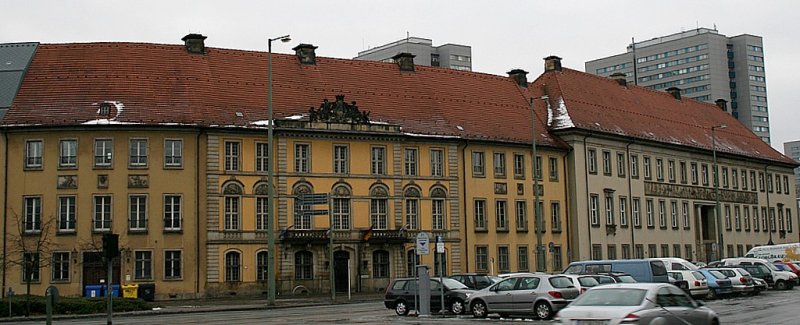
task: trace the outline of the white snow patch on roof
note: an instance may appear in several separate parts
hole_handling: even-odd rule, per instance
[[[295,115],[294,115],[286,117],[286,119],[293,120],[299,120],[308,115],[304,114],[297,114]]]
[[[374,121],[370,120],[369,122],[370,124],[383,125],[389,125],[389,123],[388,122],[380,121]]]
[[[251,125],[263,126],[267,126],[270,125],[270,120],[260,120],[256,121],[250,122]]]
[[[81,123],[83,125],[133,125],[140,124],[142,123],[126,122],[117,121],[113,119],[95,119],[97,120],[92,120]]]
[[[559,97],[558,102],[558,107],[552,110],[548,101],[548,112],[553,111],[552,124],[552,129],[562,129],[571,128],[575,127],[575,126],[570,116],[563,97]],[[550,119],[550,117],[547,118]]]
[[[442,138],[460,138],[459,136],[443,135],[420,134],[416,133],[412,133],[404,132],[403,134],[407,136],[423,137]]]

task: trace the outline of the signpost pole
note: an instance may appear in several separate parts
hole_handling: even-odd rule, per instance
[[[443,279],[444,267],[443,269],[444,245],[443,240],[441,235],[436,235],[436,250],[435,254],[438,254],[439,258],[439,271],[440,293],[440,312],[443,316],[445,314],[444,295],[444,286]]]
[[[334,256],[334,244],[333,217],[333,213],[330,213],[331,209],[331,203],[330,199],[327,199],[328,206],[329,224],[330,228],[329,232],[329,272],[331,292],[331,298],[334,302],[336,298],[335,281],[335,274],[334,269],[335,265]]]

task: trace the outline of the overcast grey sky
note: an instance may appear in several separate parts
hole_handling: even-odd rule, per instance
[[[800,139],[800,113],[792,113],[800,102],[800,92],[797,87],[800,71],[800,18],[800,1],[680,0],[662,1],[550,0],[509,1],[361,0],[344,1],[324,0],[287,1],[203,0],[132,0],[126,1],[104,0],[2,0],[0,26],[0,43],[35,41],[46,43],[117,41],[180,44],[180,38],[191,31],[207,35],[207,46],[237,49],[267,51],[267,38],[291,34],[293,42],[274,46],[274,51],[287,53],[298,42],[317,44],[319,56],[352,58],[361,50],[404,38],[407,34],[432,39],[436,47],[447,42],[472,46],[474,71],[503,75],[512,68],[523,68],[536,77],[543,71],[543,57],[553,54],[563,57],[563,66],[583,71],[585,61],[623,52],[633,36],[638,41],[700,27],[716,27],[722,35],[733,36],[746,33],[763,37],[773,147],[783,152],[783,142]]]

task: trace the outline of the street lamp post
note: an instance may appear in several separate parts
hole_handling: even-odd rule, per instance
[[[538,180],[540,172],[537,175],[537,170],[541,171],[541,166],[538,166],[537,161],[536,133],[535,122],[534,100],[538,99],[531,96],[530,101],[531,120],[532,134],[532,160],[534,184],[534,212],[536,241],[536,249],[537,263],[536,267],[537,271],[544,272],[546,269],[545,265],[544,250],[545,252],[542,242],[542,231],[543,226],[540,208],[540,200],[538,188],[539,184]],[[545,102],[548,98],[547,94],[538,98],[544,100]]]
[[[276,250],[275,239],[274,179],[274,162],[275,153],[273,143],[273,132],[274,126],[272,100],[272,42],[278,40],[285,43],[291,40],[289,35],[268,39],[268,83],[267,81],[268,94],[268,153],[269,151],[267,168],[268,174],[268,191],[267,214],[268,262],[268,305],[274,305],[276,296],[275,257]]]
[[[718,256],[715,260],[722,259],[724,255],[722,226],[722,222],[720,214],[720,199],[718,171],[718,167],[716,151],[716,144],[715,129],[723,129],[727,126],[723,124],[721,125],[716,125],[711,127],[712,135],[712,145],[713,165],[715,200],[715,209],[718,240],[717,247]]]

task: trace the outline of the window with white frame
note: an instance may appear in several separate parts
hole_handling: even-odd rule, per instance
[[[333,168],[333,172],[336,174],[347,174],[349,171],[349,147],[346,145],[334,145]]]
[[[167,139],[164,143],[164,163],[165,167],[174,168],[178,167],[182,167],[183,157],[183,140],[179,139]]]
[[[77,166],[77,140],[73,139],[64,139],[60,140],[59,149],[59,167],[69,168]]]
[[[690,165],[691,173],[691,182],[693,185],[697,185],[698,183],[698,174],[697,163],[692,162]]]
[[[598,212],[599,206],[599,196],[596,194],[591,194],[590,197],[590,221],[592,225],[599,225],[599,214],[598,216],[599,210]]]
[[[597,172],[597,163],[596,150],[594,149],[588,149],[587,152],[587,168],[589,173],[596,174]]]
[[[409,176],[418,176],[418,150],[415,148],[404,148],[404,175]]]
[[[128,215],[129,222],[129,230],[136,231],[142,231],[147,229],[147,195],[130,195],[128,204],[129,212],[128,210],[129,216]]]
[[[505,177],[506,175],[505,153],[499,153],[495,152],[493,156],[494,158],[494,166],[493,164],[494,170],[494,176],[497,177]]]
[[[224,230],[229,231],[234,231],[239,230],[240,224],[240,202],[241,198],[237,196],[225,196],[224,199]]]
[[[555,231],[560,231],[561,229],[560,203],[558,202],[551,202],[551,222],[552,230]]]
[[[484,152],[474,151],[472,153],[472,170],[473,176],[485,176],[485,161]]]
[[[677,201],[672,201],[671,200],[670,205],[671,211],[670,209],[671,217],[671,224],[672,228],[677,228],[679,227],[678,214],[678,206]]]
[[[294,171],[300,173],[306,173],[310,172],[310,159],[311,161],[310,152],[310,144],[300,143],[296,143],[294,150],[295,154],[294,161]]]
[[[309,280],[313,279],[313,253],[304,250],[295,253],[295,280]]]
[[[225,282],[241,282],[241,253],[234,251],[230,251],[225,254]]]
[[[268,197],[260,196],[256,196],[256,230],[263,231],[268,229]]]
[[[668,178],[669,182],[675,182],[676,180],[675,165],[675,161],[671,160],[668,160]]]
[[[165,279],[178,279],[182,278],[182,252],[179,250],[166,250],[164,260],[164,275]]]
[[[534,161],[534,175],[538,180],[542,180],[543,173],[542,170],[542,158],[541,156],[537,156]]]
[[[414,230],[419,229],[418,222],[419,198],[405,198],[405,219],[408,229]]]
[[[485,211],[485,200],[480,199],[474,201],[474,214],[475,230],[487,230],[487,223]]]
[[[632,206],[633,226],[636,227],[641,227],[641,215],[640,213],[641,209],[641,205],[640,198],[632,198]]]
[[[432,230],[445,230],[445,200],[442,198],[432,198],[431,202]]]
[[[522,200],[515,201],[516,223],[516,229],[523,231],[527,230],[527,205],[526,201]]]
[[[255,167],[257,172],[265,172],[269,171],[269,154],[270,152],[268,143],[260,142],[255,142],[255,159],[256,159],[255,163]]]
[[[268,251],[259,251],[256,255],[256,272],[257,278],[256,276],[257,281],[262,282],[267,281],[269,277],[268,278],[269,271]]]
[[[666,202],[663,200],[659,200],[659,225],[661,228],[665,228],[667,226],[666,221]]]
[[[371,227],[376,230],[383,230],[388,229],[388,212],[387,208],[388,204],[387,199],[383,198],[372,198],[370,201],[370,205]]]
[[[549,164],[549,179],[552,181],[557,181],[559,177],[558,159],[555,157],[550,157],[548,158]]]
[[[751,229],[750,210],[750,208],[746,206],[742,206],[743,217],[744,228],[748,233]]]
[[[95,139],[94,154],[94,165],[97,167],[108,167],[112,165],[112,161],[113,144],[111,139]]]
[[[682,161],[679,163],[680,173],[680,181],[682,184],[686,184],[688,182],[688,178],[686,162]]]
[[[647,156],[643,156],[643,160],[644,178],[648,180],[652,178],[651,169],[651,158]]]
[[[630,161],[631,171],[630,173],[632,178],[638,178],[639,176],[638,157],[638,155],[632,155],[630,157]]]
[[[52,255],[51,267],[52,271],[52,275],[51,279],[55,282],[65,282],[70,280],[70,252],[54,252]]]
[[[740,231],[741,229],[741,221],[740,208],[737,204],[735,207],[734,205],[734,224],[735,230]],[[782,218],[782,213],[780,213],[780,214]]]
[[[724,208],[725,228],[727,230],[731,230],[732,226],[731,221],[731,209],[729,205],[725,205]]]
[[[521,154],[514,154],[514,174],[515,178],[524,178],[525,176],[525,156]]]
[[[26,140],[26,145],[25,168],[42,168],[43,164],[43,140]]]
[[[58,217],[58,232],[70,232],[75,231],[76,223],[76,196],[59,196],[58,199],[59,204]]]
[[[603,167],[603,173],[606,175],[611,175],[612,171],[611,154],[611,152],[607,151],[602,151]]]
[[[628,225],[627,216],[627,198],[625,197],[619,197],[619,214],[620,218],[619,222],[621,226],[626,226]]]
[[[333,221],[333,230],[350,230],[350,198],[344,198],[338,197],[333,199],[332,205]]]
[[[148,139],[129,139],[129,167],[146,167],[148,164]]]
[[[497,200],[496,203],[496,223],[498,231],[504,231],[508,230],[507,207],[507,202],[503,200]]]
[[[382,146],[372,146],[371,149],[371,174],[376,175],[386,175],[386,148]]]
[[[42,198],[38,196],[33,197],[24,197],[24,233],[30,233],[39,232],[41,231],[42,223],[41,215],[42,209]]]
[[[684,229],[686,229],[690,228],[690,218],[689,213],[690,209],[689,202],[687,201],[683,201],[682,204],[682,213],[683,225]]]
[[[654,221],[654,204],[652,199],[646,199],[646,211],[647,227],[653,227],[655,226]]]
[[[153,260],[151,251],[134,251],[134,280],[148,280],[153,278],[152,273],[152,260]]]
[[[615,225],[614,210],[614,200],[613,193],[611,193],[607,192],[606,194],[605,192],[605,204],[606,224],[609,225]]]
[[[182,225],[182,210],[181,205],[182,197],[179,195],[165,195],[164,198],[164,229],[168,231],[176,231],[181,229]]]
[[[435,176],[439,177],[444,176],[444,151],[441,149],[430,149],[431,171],[431,176]]]
[[[657,180],[660,181],[664,181],[664,168],[663,159],[659,158],[657,158],[656,161],[656,166]]]
[[[621,152],[617,152],[617,172],[618,176],[623,177],[624,177],[626,173],[626,169],[625,154]]]
[[[112,217],[112,197],[108,195],[100,195],[94,196],[93,231],[110,231],[111,227]]]
[[[708,165],[704,164],[701,165],[702,185],[704,186],[708,186],[709,184],[709,174]]]
[[[226,171],[239,171],[241,143],[237,141],[224,141],[224,157],[225,161],[224,166]]]

